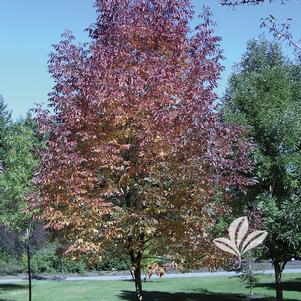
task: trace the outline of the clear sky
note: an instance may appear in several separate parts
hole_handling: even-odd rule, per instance
[[[29,109],[34,107],[34,103],[47,103],[47,95],[51,90],[53,83],[48,73],[47,65],[48,55],[51,50],[51,45],[59,41],[61,33],[66,29],[72,30],[78,40],[83,42],[88,40],[87,33],[83,30],[95,21],[96,14],[93,6],[94,0],[0,0],[0,37],[1,41],[0,54],[0,92],[13,113],[14,118],[24,116]],[[203,5],[209,6],[214,14],[214,19],[217,23],[216,32],[223,40],[221,45],[224,50],[225,61],[224,62],[225,70],[222,75],[218,91],[221,95],[225,88],[231,70],[234,63],[239,61],[241,56],[244,51],[247,40],[256,37],[265,32],[260,26],[260,19],[266,17],[271,14],[282,20],[288,17],[293,19],[293,31],[296,37],[301,37],[301,20],[300,16],[301,10],[301,0],[290,0],[286,6],[275,3],[251,7],[240,7],[236,9],[222,7],[218,4],[218,0],[192,0],[197,15],[200,13]],[[195,18],[192,25],[198,23]]]

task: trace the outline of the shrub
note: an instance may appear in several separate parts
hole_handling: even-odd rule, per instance
[[[11,275],[19,273],[22,271],[18,262],[13,256],[8,254],[4,252],[1,252],[0,255],[0,275]]]
[[[32,273],[36,274],[47,273],[61,273],[59,272],[68,273],[77,273],[84,274],[86,270],[86,265],[83,259],[80,259],[75,261],[68,257],[64,257],[57,254],[56,249],[56,244],[48,244],[46,247],[36,252],[32,255],[31,262]],[[22,257],[21,262],[23,272],[27,272],[27,257],[25,253]]]
[[[34,254],[32,255],[31,260],[31,265],[32,273],[36,274],[45,273],[51,273],[55,271],[53,267],[54,257],[54,255],[51,249],[47,248],[43,248],[43,249],[38,251]],[[21,264],[23,272],[27,272],[27,255],[23,253],[21,260]]]
[[[74,273],[85,274],[85,273],[87,269],[87,265],[84,259],[82,258],[75,260],[70,259],[72,258],[66,257],[62,257],[58,256],[57,259],[57,270],[61,272],[68,273]]]
[[[100,270],[114,270],[112,269],[121,270],[128,270],[128,265],[121,259],[120,258],[104,257],[102,261],[99,264],[98,262],[97,269]]]

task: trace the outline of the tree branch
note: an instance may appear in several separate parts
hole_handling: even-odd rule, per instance
[[[242,0],[220,0],[220,4],[224,6],[230,6],[247,5],[256,5],[261,4],[268,1],[271,2],[274,0]]]
[[[231,6],[248,5],[257,5],[265,3],[270,3],[276,0],[219,0],[220,4],[224,6]],[[278,0],[281,4],[285,4],[285,3],[290,0]]]
[[[292,34],[290,30],[290,23],[291,19],[289,17],[284,23],[280,24],[277,23],[275,18],[271,14],[268,18],[264,19],[262,19],[261,27],[266,27],[273,35],[275,39],[282,40],[280,39],[287,41],[289,45],[294,47],[296,50],[301,51],[301,45],[296,42],[293,38]]]

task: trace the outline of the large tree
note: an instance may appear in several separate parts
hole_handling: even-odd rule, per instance
[[[189,1],[177,0],[160,1],[98,0],[96,4],[98,15],[96,24],[89,30],[92,40],[86,47],[76,46],[70,33],[66,33],[62,42],[55,46],[56,52],[50,56],[50,71],[55,81],[55,86],[51,94],[50,103],[54,115],[41,110],[37,118],[41,132],[48,137],[47,148],[41,152],[37,184],[39,190],[34,205],[40,209],[42,218],[47,221],[47,227],[55,231],[65,244],[67,252],[90,252],[92,256],[99,257],[108,245],[113,252],[130,257],[138,300],[142,300],[141,261],[150,248],[158,254],[180,256],[188,264],[216,266],[221,259],[216,255],[209,232],[218,217],[228,209],[226,203],[234,189],[242,189],[249,181],[245,176],[251,167],[248,152],[250,145],[243,137],[243,129],[237,126],[225,126],[220,120],[214,103],[216,99],[215,89],[221,68],[220,62],[221,54],[218,45],[220,39],[213,34],[209,10],[203,12],[203,22],[191,33],[188,23],[193,14]]]
[[[249,128],[249,135],[257,145],[253,155],[255,167],[253,176],[257,178],[258,183],[249,189],[246,195],[242,196],[248,209],[259,214],[263,222],[263,226],[269,233],[265,243],[266,248],[263,257],[272,259],[275,270],[277,294],[277,301],[282,300],[281,274],[287,262],[300,254],[301,248],[301,181],[301,155],[300,151],[301,143],[301,83],[300,79],[301,71],[300,66],[291,65],[284,57],[279,47],[264,40],[260,41],[253,40],[248,43],[247,51],[235,73],[231,77],[224,101],[224,119],[231,124],[240,124]]]

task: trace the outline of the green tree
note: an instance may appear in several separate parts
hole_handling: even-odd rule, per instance
[[[241,271],[241,273],[239,276],[240,281],[244,284],[245,284],[248,289],[249,287],[249,295],[252,296],[254,295],[254,290],[255,286],[258,282],[258,276],[260,276],[253,271],[252,262],[254,261],[254,257],[252,253],[253,252],[249,253],[247,257],[247,263],[243,264]]]
[[[257,184],[250,188],[242,198],[247,209],[258,212],[263,222],[262,226],[270,233],[265,241],[265,249],[262,256],[272,259],[275,271],[277,300],[283,300],[281,281],[282,272],[287,262],[300,254],[301,244],[301,202],[300,198],[301,190],[301,135],[300,66],[294,66],[285,59],[279,46],[264,41],[252,41],[248,43],[247,51],[237,69],[230,79],[229,87],[225,95],[223,112],[225,121],[229,123],[238,123],[247,127],[249,136],[254,140],[256,147],[253,153],[253,158],[255,165],[253,175],[257,180]]]
[[[3,149],[3,140],[8,127],[11,123],[11,113],[8,109],[7,106],[4,101],[3,97],[0,94],[0,160],[2,161],[3,159],[4,150]],[[2,163],[1,164],[1,169],[2,167]]]
[[[30,239],[33,222],[32,212],[28,210],[27,196],[32,190],[31,180],[33,176],[37,163],[34,153],[34,148],[38,145],[38,141],[36,137],[35,132],[30,121],[29,115],[26,120],[14,123],[8,128],[2,140],[3,146],[3,170],[0,176],[0,221],[9,228],[25,234],[23,235],[28,261],[29,291],[29,300],[31,300],[31,277],[30,258],[31,254],[30,243]]]
[[[33,130],[22,122],[13,124],[8,130],[3,140],[3,148],[5,152],[3,158],[3,164],[4,170],[0,176],[0,203],[1,213],[0,220],[11,227],[19,229],[22,229],[27,222],[29,217],[31,214],[25,210],[27,207],[27,201],[26,196],[32,189],[31,181],[37,162],[33,151],[36,143],[37,143]]]
[[[3,98],[0,94],[0,129],[7,128],[7,127],[11,122],[11,113],[8,109],[6,103],[5,103]]]

